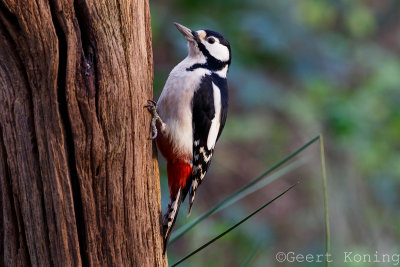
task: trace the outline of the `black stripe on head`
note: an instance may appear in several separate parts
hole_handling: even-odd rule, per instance
[[[207,59],[207,62],[204,64],[195,64],[185,70],[189,71],[193,71],[194,69],[201,68],[206,68],[212,71],[217,71],[221,70],[227,65],[229,66],[231,63],[231,48],[229,43],[220,33],[210,30],[204,30],[206,33],[206,37],[210,37],[211,36],[217,38],[221,44],[227,47],[229,51],[229,60],[224,62],[219,60],[212,56],[206,48],[201,42],[196,31],[192,31],[192,33],[196,41],[199,48],[199,49]]]
[[[229,51],[231,50],[230,45],[227,39],[224,38],[220,33],[210,30],[205,30],[207,38],[211,36],[219,39],[219,42],[227,47],[228,47]]]
[[[193,31],[191,31],[194,38],[197,43],[201,42],[200,41],[199,36],[198,38],[198,33],[197,32],[192,30]]]
[[[205,30],[207,38],[208,37],[212,36],[213,37],[218,38],[218,39],[220,43],[221,44],[227,47],[229,51],[229,59],[227,63],[229,66],[231,63],[231,49],[230,44],[228,40],[224,38],[224,36],[217,32],[210,30]]]

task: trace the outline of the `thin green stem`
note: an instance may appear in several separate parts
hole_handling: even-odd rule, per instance
[[[323,186],[324,207],[325,222],[326,242],[326,254],[330,256],[330,234],[329,217],[328,208],[327,187],[327,178],[326,169],[325,158],[324,145],[323,136],[321,133],[319,137],[320,141],[321,165],[322,170]],[[330,267],[330,262],[326,260],[326,267]]]
[[[254,247],[254,248],[246,258],[241,265],[241,267],[245,267],[248,266],[248,265],[253,259],[255,255],[256,255],[260,248],[261,244],[260,242],[258,245]]]
[[[208,246],[216,241],[237,227],[249,219],[263,209],[285,194],[290,190],[298,184],[296,183],[287,189],[277,196],[270,201],[263,205],[259,208],[231,227],[229,228],[225,231],[209,241],[197,249],[187,255],[177,262],[170,266],[172,267],[176,266],[192,256]]]
[[[239,194],[252,186],[280,167],[286,163],[319,139],[320,135],[313,138],[288,156],[274,165],[263,173],[232,194],[205,213],[194,220],[190,223],[180,228],[173,233],[169,242],[171,244],[196,225],[206,218],[213,214],[223,206],[229,202]]]

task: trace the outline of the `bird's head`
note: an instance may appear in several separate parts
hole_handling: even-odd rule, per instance
[[[197,58],[201,61],[206,61],[198,65],[200,65],[213,71],[218,71],[230,66],[231,60],[231,50],[229,42],[219,33],[209,30],[203,30],[193,31],[186,27],[177,23],[174,23],[177,28],[184,36],[188,42],[189,52],[188,56],[193,58]]]

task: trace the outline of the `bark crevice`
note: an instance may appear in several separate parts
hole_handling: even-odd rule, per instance
[[[85,2],[83,1],[75,0],[73,3],[76,16],[76,19],[79,27],[79,31],[83,52],[84,50],[84,55],[87,62],[87,63],[91,65],[93,61],[93,59],[91,56],[93,47],[95,47],[90,29],[90,15],[87,7]]]
[[[148,1],[122,0],[115,2],[91,0],[70,0],[62,1],[50,0],[24,1],[0,0],[0,193],[0,266],[58,265],[73,266],[166,266],[167,262],[162,253],[162,237],[160,233],[160,194],[157,159],[151,157],[152,147],[147,140],[147,127],[150,118],[142,107],[146,100],[152,98],[152,60],[150,18]]]
[[[11,243],[13,241],[16,243],[12,246],[17,246],[23,250],[27,256],[22,258],[27,261],[27,264],[31,265],[26,234],[22,220],[21,212],[18,212],[19,205],[15,203],[18,199],[15,200],[13,190],[10,171],[7,164],[8,158],[6,148],[3,137],[3,131],[1,123],[0,125],[0,160],[4,161],[0,163],[0,175],[3,175],[2,180],[0,185],[2,197],[1,202],[3,216],[7,216],[8,220],[2,220],[2,240],[1,248],[3,252],[1,262],[6,263],[7,256],[9,257],[13,257],[13,259],[8,259],[8,262],[17,262],[17,258],[18,252],[16,252],[12,255],[4,255],[5,252],[12,253],[12,251],[9,251]],[[9,240],[11,232],[15,232],[17,231],[21,233],[18,239],[16,236],[13,240]]]
[[[49,1],[52,20],[58,41],[58,59],[57,82],[57,92],[58,108],[63,128],[65,146],[65,152],[67,159],[68,170],[71,184],[76,227],[78,235],[81,262],[83,266],[88,266],[88,257],[86,254],[86,227],[83,212],[83,206],[78,172],[76,166],[75,150],[73,132],[68,110],[66,81],[67,61],[68,50],[67,37],[62,28],[58,19],[54,5],[52,1]]]
[[[105,139],[106,138],[105,133],[106,132],[101,122],[101,118],[99,110],[99,96],[98,92],[99,88],[99,80],[101,80],[100,73],[98,69],[97,49],[96,38],[94,38],[91,17],[88,7],[86,2],[81,0],[74,0],[73,4],[76,16],[76,20],[78,25],[78,32],[83,53],[83,63],[85,83],[88,93],[89,97],[94,97],[95,105],[94,105],[96,117],[99,123],[103,133]],[[91,171],[97,176],[100,170],[97,168]]]
[[[0,1],[0,12],[3,16],[3,19],[7,20],[7,26],[9,27],[9,31],[15,32],[16,33],[20,31],[20,25],[17,16],[10,11],[4,4],[4,3]]]

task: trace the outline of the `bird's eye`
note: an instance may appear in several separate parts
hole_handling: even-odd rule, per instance
[[[215,43],[215,39],[213,38],[209,38],[207,39],[208,43],[212,44]]]

